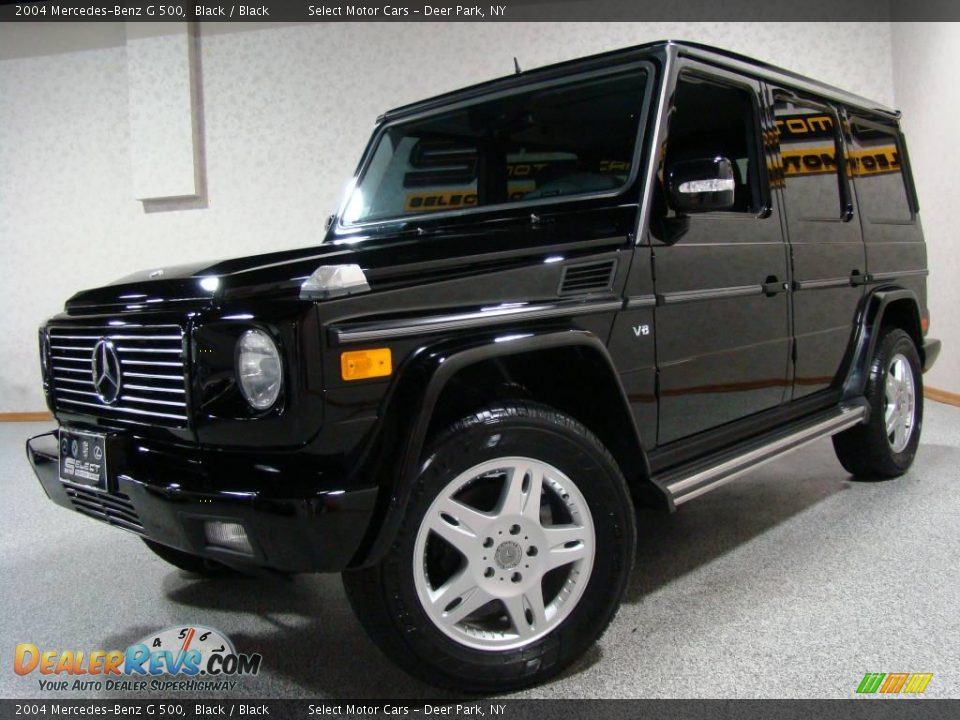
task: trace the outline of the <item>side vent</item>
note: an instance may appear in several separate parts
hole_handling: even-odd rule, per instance
[[[616,268],[616,259],[602,261],[568,265],[564,267],[559,289],[559,295],[565,295],[604,292],[611,291]]]

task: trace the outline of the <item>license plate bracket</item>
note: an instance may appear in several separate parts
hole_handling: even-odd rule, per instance
[[[62,428],[59,433],[59,476],[63,481],[104,491],[108,490],[107,477],[106,435],[67,428]]]

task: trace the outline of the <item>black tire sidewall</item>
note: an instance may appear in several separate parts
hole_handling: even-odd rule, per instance
[[[438,673],[447,676],[444,684],[462,688],[466,677],[473,686],[509,687],[513,683],[523,686],[559,671],[582,653],[606,627],[618,606],[632,563],[635,540],[632,506],[618,467],[596,440],[568,425],[549,420],[549,413],[542,416],[509,416],[473,425],[441,439],[425,463],[396,541],[380,568],[390,615],[409,650]],[[533,457],[556,467],[573,480],[584,497],[592,515],[596,544],[593,568],[588,584],[576,607],[557,629],[530,645],[515,650],[481,651],[461,645],[436,628],[421,606],[413,580],[413,558],[417,532],[425,513],[439,492],[459,474],[484,461],[508,456]],[[435,683],[439,678],[431,672],[429,680]]]

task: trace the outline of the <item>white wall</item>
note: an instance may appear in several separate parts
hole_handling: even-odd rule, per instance
[[[393,106],[511,72],[514,54],[525,68],[665,37],[702,41],[748,54],[846,88],[884,103],[894,102],[890,25],[884,23],[854,32],[871,42],[850,42],[852,28],[837,23],[752,26],[744,23],[430,24],[347,24],[244,27],[201,25],[199,41],[205,200],[144,205],[133,199],[123,25],[81,24],[76,26],[0,26],[0,305],[2,373],[0,377],[0,412],[42,409],[35,328],[76,289],[98,285],[136,269],[314,243],[356,162],[377,114]],[[958,391],[956,374],[939,376],[941,385]],[[935,205],[927,198],[924,217],[930,231],[938,226],[929,215]],[[934,322],[942,329],[948,311],[934,308]]]
[[[938,362],[925,379],[927,385],[960,393],[960,234],[954,214],[960,193],[960,162],[951,139],[956,133],[960,111],[960,80],[957,73],[957,49],[960,45],[960,23],[893,23],[892,42],[895,94],[898,106],[903,112],[902,125],[906,132],[910,159],[920,201],[921,216],[928,248],[928,263],[931,273],[928,284],[931,319],[930,335],[944,340],[944,349]]]

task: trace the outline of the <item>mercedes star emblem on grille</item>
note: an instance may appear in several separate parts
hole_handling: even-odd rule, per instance
[[[95,345],[92,355],[92,374],[94,387],[99,398],[104,404],[111,405],[116,402],[120,394],[121,386],[121,369],[120,360],[113,342],[104,338]]]

